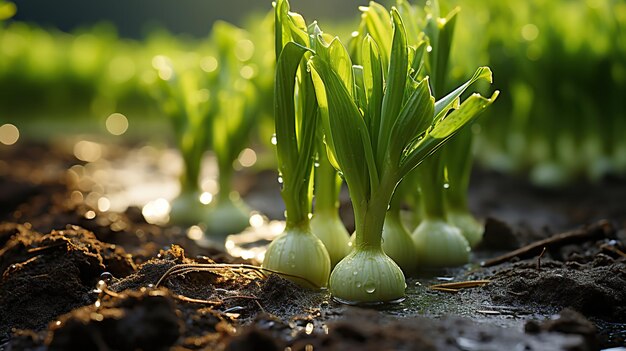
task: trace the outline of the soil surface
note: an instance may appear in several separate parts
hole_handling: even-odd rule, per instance
[[[223,251],[202,247],[180,228],[147,224],[139,208],[130,206],[125,212],[99,211],[84,202],[85,184],[79,184],[68,169],[80,163],[71,153],[48,145],[24,145],[0,149],[0,350],[54,349],[115,350],[554,350],[595,350],[626,345],[626,206],[626,180],[607,179],[600,184],[572,186],[556,190],[538,189],[521,179],[485,171],[476,171],[470,193],[472,208],[479,218],[486,218],[485,240],[474,254],[473,263],[460,268],[437,271],[424,271],[407,280],[407,298],[399,304],[368,307],[344,306],[333,301],[326,291],[307,291],[275,275],[266,275],[253,268],[259,262],[233,257]],[[239,177],[244,197],[271,217],[282,207],[273,171]],[[449,293],[432,289],[432,284],[487,279],[490,283]],[[341,210],[350,227],[349,207],[345,195]],[[495,263],[493,258],[523,248]],[[124,149],[111,157],[124,157]]]

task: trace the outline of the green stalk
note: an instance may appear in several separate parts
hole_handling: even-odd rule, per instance
[[[197,142],[193,143],[187,143],[193,145],[185,145],[184,140],[191,140],[191,138],[183,138],[179,141],[183,162],[183,170],[179,178],[181,187],[179,195],[171,201],[170,223],[188,226],[204,223],[208,212],[208,206],[202,204],[200,201],[201,190],[198,183],[201,165],[201,158],[204,148],[199,146]]]
[[[218,182],[219,190],[217,196],[217,202],[223,202],[230,201],[230,198],[232,190],[232,182],[234,171],[232,163],[223,161],[218,158],[218,167],[219,171],[218,178]]]
[[[401,210],[402,198],[395,193],[392,197],[389,208],[386,214],[382,234],[382,245],[384,252],[396,262],[401,268],[405,275],[409,275],[413,273],[417,267],[415,259],[417,253],[410,234],[404,225],[401,218]]]
[[[330,163],[326,154],[325,147],[321,141],[319,146],[317,165],[315,169],[315,213],[324,212],[338,213],[339,205],[339,193],[342,182],[335,169]]]
[[[381,241],[385,215],[394,189],[394,184],[388,181],[380,184],[376,192],[372,194],[370,200],[366,202],[359,202],[353,203],[355,218],[355,225],[357,234],[355,241],[355,248],[360,249],[369,249],[382,250],[382,245]]]
[[[473,136],[470,128],[464,127],[458,134],[446,147],[444,151],[447,162],[446,166],[449,188],[445,191],[445,195],[447,214],[447,220],[460,229],[462,234],[468,241],[471,247],[474,247],[481,241],[484,230],[483,225],[477,221],[471,213],[469,209],[467,196],[468,192],[473,158],[472,155],[472,142]]]
[[[328,159],[323,141],[318,137],[318,163],[315,169],[315,185],[314,189],[315,201],[315,208],[313,216],[311,220],[311,230],[324,244],[329,254],[331,261],[331,266],[333,267],[350,252],[349,235],[338,214],[339,206],[339,194],[342,182],[336,171]]]
[[[183,161],[183,170],[179,178],[181,189],[181,193],[196,192],[200,191],[198,181],[200,172],[201,164],[198,160],[202,157],[197,155],[198,154],[205,150],[197,150],[197,148],[191,148],[187,151],[181,144],[179,147]]]
[[[440,153],[435,153],[427,158],[423,163],[423,167],[418,169],[418,181],[422,208],[424,219],[441,220],[445,220],[446,212],[444,202],[444,184],[443,163]]]
[[[447,168],[448,179],[450,186],[445,193],[446,205],[447,211],[462,212],[469,212],[468,199],[468,192],[472,161],[472,157],[468,155],[462,158],[460,163],[449,162]],[[463,154],[462,150],[459,148],[451,148],[445,150],[450,151],[448,154],[453,152]],[[465,130],[459,133],[458,139],[461,139],[461,134],[465,134]],[[453,140],[450,144],[451,147],[456,140]],[[464,142],[459,144],[465,146]]]

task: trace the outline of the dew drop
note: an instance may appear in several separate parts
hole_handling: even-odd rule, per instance
[[[96,290],[101,291],[105,290],[107,286],[107,283],[103,280],[99,280],[96,285]]]
[[[271,138],[271,144],[273,145],[277,145],[277,139],[276,134],[273,134]]]
[[[148,288],[152,288],[155,286],[152,284],[148,284],[147,288],[148,286]]]
[[[448,189],[450,186],[450,184],[448,183],[444,183],[443,185],[444,189]]]
[[[109,272],[103,272],[100,276],[100,280],[104,281],[106,283],[110,283],[112,281],[113,277],[113,275]]]
[[[358,281],[356,285],[357,287],[358,288],[359,288],[363,285],[359,282]]]
[[[355,277],[358,273],[358,271],[353,271],[353,275],[355,275]]]
[[[317,168],[321,165],[320,164],[319,162],[314,162],[314,167]]]
[[[367,282],[364,288],[367,293],[370,294],[374,293],[376,289],[374,282],[370,281],[368,282]]]
[[[306,327],[305,328],[305,333],[308,335],[312,334],[314,328],[314,324],[312,323],[307,323]]]

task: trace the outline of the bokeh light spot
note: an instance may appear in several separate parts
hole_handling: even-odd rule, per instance
[[[245,39],[237,42],[235,49],[235,56],[241,61],[247,61],[251,59],[254,53],[255,48],[254,43],[250,40]]]
[[[245,148],[240,154],[238,160],[242,167],[250,167],[254,165],[257,161],[257,157],[256,153],[253,149],[247,148]]]
[[[5,145],[11,145],[15,144],[18,140],[20,135],[19,130],[15,125],[11,124],[5,124],[1,126],[0,127],[0,143],[4,144]]]
[[[106,128],[108,132],[114,135],[121,135],[125,133],[129,127],[129,123],[127,117],[122,114],[118,113],[114,113],[107,117],[105,124],[106,124]]]
[[[531,23],[524,25],[521,30],[521,34],[523,39],[527,41],[531,41],[535,40],[538,36],[539,34],[539,30],[537,26]]]
[[[218,62],[216,58],[212,56],[207,56],[201,59],[200,65],[202,69],[203,70],[208,73],[214,72],[218,67]]]
[[[102,149],[100,144],[93,142],[82,140],[75,144],[74,149],[74,154],[79,160],[87,162],[94,162],[101,158],[102,154]]]

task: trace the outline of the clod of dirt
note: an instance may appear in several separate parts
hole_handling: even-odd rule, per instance
[[[77,307],[92,303],[96,297],[90,293],[103,272],[108,271],[119,277],[130,274],[136,267],[122,248],[98,241],[93,233],[71,225],[67,230],[55,231],[45,235],[23,228],[12,236],[0,250],[0,271],[2,275],[0,282],[0,339],[6,337],[11,328],[25,328],[40,329],[57,316]]]
[[[322,301],[325,297],[321,294],[302,288],[291,282],[273,273],[265,280],[261,284],[259,291],[253,293],[257,296],[265,311],[288,320],[298,314],[306,313],[313,306],[319,306]]]
[[[103,302],[100,308],[92,305],[77,309],[61,317],[50,325],[50,333],[47,343],[51,350],[103,350],[107,349],[120,350],[166,350],[177,341],[183,328],[183,324],[176,312],[173,301],[168,291],[164,290],[126,292],[122,297]]]
[[[270,333],[253,327],[247,329],[242,333],[228,340],[228,345],[225,349],[225,351],[255,351],[259,350],[270,351],[277,351],[284,350],[285,346],[279,345],[278,340],[276,340]]]
[[[507,223],[491,217],[488,217],[485,222],[485,228],[482,240],[476,250],[512,250],[520,247],[520,243],[513,230]]]
[[[528,321],[525,326],[525,330],[527,333],[534,334],[542,332],[557,332],[567,334],[581,335],[585,340],[588,348],[594,350],[599,348],[599,344],[596,335],[597,331],[595,325],[588,320],[581,314],[569,308],[566,308],[559,313],[558,318],[544,321]]]
[[[495,303],[507,304],[534,303],[547,306],[570,307],[586,315],[605,317],[616,320],[622,321],[626,320],[626,307],[623,302],[626,301],[626,268],[623,262],[617,261],[605,255],[601,255],[604,261],[600,262],[593,261],[585,265],[577,265],[575,269],[571,266],[560,262],[550,261],[542,262],[542,267],[551,268],[538,270],[535,262],[521,262],[499,272],[492,277],[492,282],[486,287]]]

